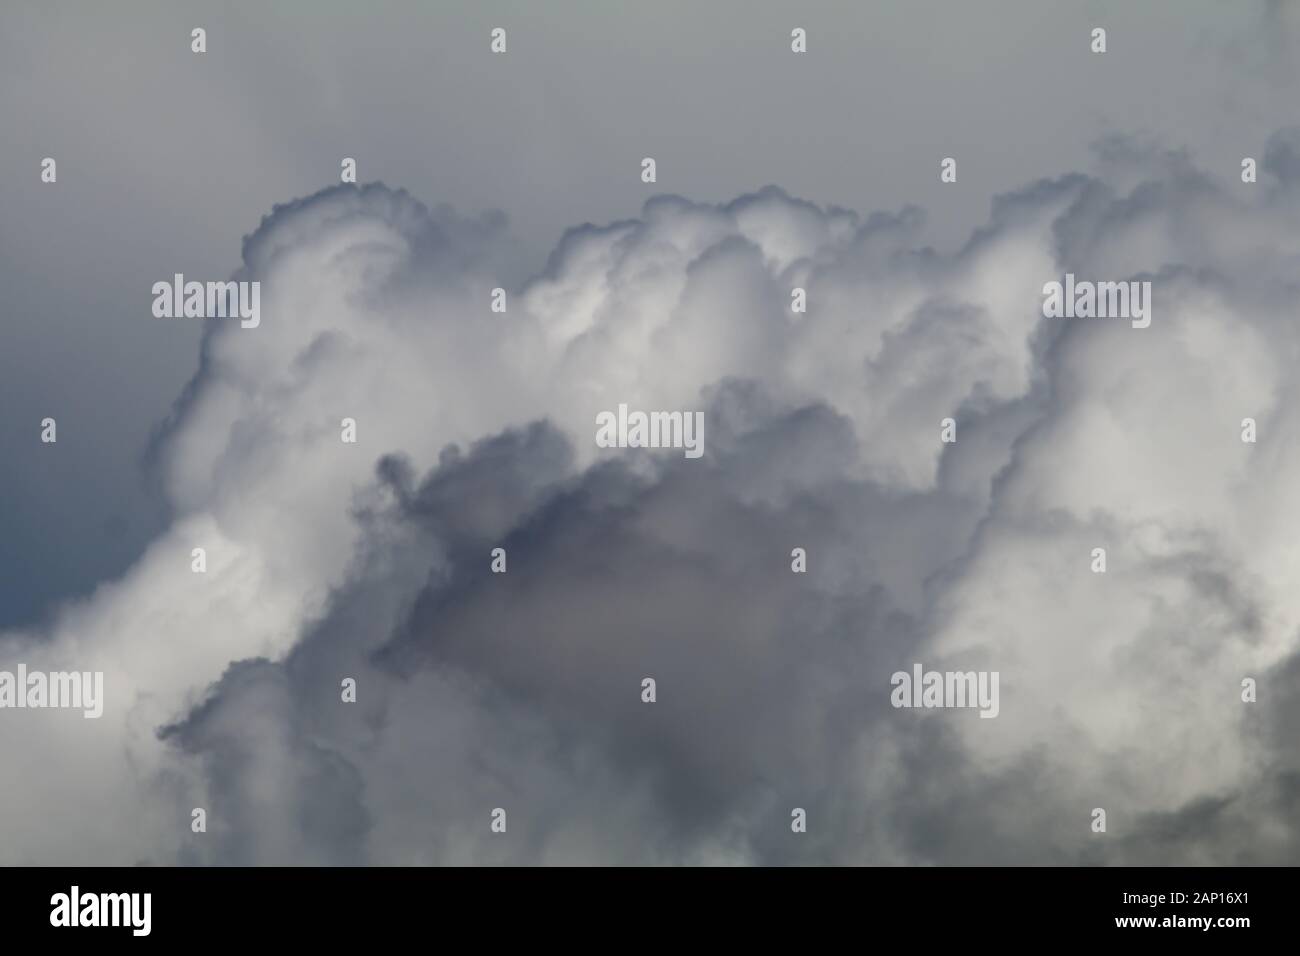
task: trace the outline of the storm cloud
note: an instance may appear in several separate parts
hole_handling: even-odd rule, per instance
[[[1038,180],[997,199],[985,224],[950,252],[927,246],[919,208],[859,215],[768,188],[719,204],[658,195],[633,219],[568,230],[540,274],[516,287],[502,280],[512,242],[500,216],[467,219],[380,184],[330,189],[274,209],[245,243],[238,279],[262,282],[261,326],[208,323],[197,372],[153,442],[150,457],[175,519],[125,576],[59,611],[49,628],[4,636],[5,659],[106,671],[106,710],[94,728],[33,712],[0,723],[4,751],[30,769],[0,794],[0,815],[36,822],[2,844],[5,862],[188,863],[1271,863],[1295,858],[1297,665],[1297,396],[1295,131],[1270,141],[1256,191],[1229,192],[1185,156],[1111,139],[1098,151],[1105,173]],[[913,665],[1001,672],[1000,715],[891,708],[890,675]],[[1064,274],[1153,282],[1153,323],[1043,318],[1041,288]],[[705,455],[596,446],[596,413],[619,405],[704,412]],[[190,833],[190,808],[207,809],[208,833]],[[1092,808],[1107,809],[1108,833],[1089,832]],[[1242,418],[1258,420],[1258,444],[1240,441]],[[807,313],[790,312],[791,288],[807,289]],[[190,572],[191,548],[207,549],[207,573]],[[1108,550],[1107,574],[1091,573],[1092,548]],[[808,833],[791,833],[792,808],[807,809]],[[1259,703],[1240,700],[1244,677],[1258,679]],[[807,550],[808,573],[791,573],[791,549]],[[357,421],[358,443],[340,442],[341,419]],[[508,811],[508,832],[490,832],[492,809]],[[492,289],[505,285],[508,311],[491,312]],[[340,681],[357,680],[357,703],[340,701]],[[508,572],[490,571],[492,549],[506,549]],[[952,417],[958,440],[940,442],[941,420]],[[644,677],[656,680],[656,703],[641,702]]]

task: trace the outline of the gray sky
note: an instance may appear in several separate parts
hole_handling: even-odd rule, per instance
[[[50,601],[120,571],[161,525],[160,505],[142,492],[138,458],[148,433],[193,369],[198,329],[152,322],[143,288],[174,271],[222,277],[238,265],[238,243],[274,205],[334,182],[341,156],[357,157],[362,179],[400,185],[428,204],[451,202],[463,213],[502,210],[520,244],[511,257],[515,282],[539,268],[566,227],[634,216],[647,193],[637,174],[642,156],[657,158],[660,190],[717,202],[773,182],[796,196],[866,212],[916,203],[927,210],[928,240],[941,247],[960,241],[985,217],[991,197],[1035,177],[1087,168],[1098,138],[1116,132],[1191,151],[1210,175],[1229,178],[1295,104],[1295,12],[1292,4],[1187,2],[1042,4],[1037,2],[752,3],[367,3],[20,3],[0,12],[0,120],[9,132],[0,187],[0,268],[4,284],[0,440],[17,448],[47,413],[66,423],[57,456],[13,456],[2,482],[6,501],[0,563],[10,584],[0,602],[0,622],[28,620]],[[961,163],[957,188],[941,189],[937,160],[951,154]],[[47,154],[59,162],[58,189],[44,189],[33,171]],[[509,54],[487,57],[487,33],[495,25],[509,29]],[[1086,43],[1092,25],[1109,29],[1110,52],[1094,58]],[[789,56],[789,32],[796,24],[810,31],[808,56]],[[209,53],[190,54],[188,32],[200,24],[209,31]]]

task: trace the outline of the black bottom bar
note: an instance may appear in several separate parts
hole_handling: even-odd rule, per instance
[[[78,943],[291,942],[296,945],[401,942],[422,931],[434,943],[521,941],[537,944],[587,941],[605,946],[643,942],[681,943],[715,937],[721,941],[796,942],[906,938],[921,947],[947,941],[982,942],[1130,935],[1137,942],[1209,940],[1224,946],[1289,930],[1295,870],[1279,868],[1121,869],[1008,868],[842,869],[293,869],[0,868],[0,904],[6,942],[36,939],[54,943],[75,933]]]

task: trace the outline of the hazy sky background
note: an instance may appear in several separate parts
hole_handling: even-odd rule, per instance
[[[1089,169],[1098,139],[1115,132],[1190,151],[1207,174],[1229,181],[1296,104],[1296,7],[1289,3],[1145,2],[845,2],[465,3],[80,3],[15,1],[0,10],[0,285],[0,443],[6,459],[0,474],[0,625],[30,620],[52,601],[120,571],[162,525],[161,505],[143,486],[138,462],[148,436],[194,368],[199,324],[153,320],[149,287],[176,272],[201,278],[225,278],[239,263],[239,242],[274,205],[335,182],[343,155],[358,159],[360,178],[404,187],[426,204],[452,203],[463,215],[501,209],[517,241],[512,280],[535,273],[565,228],[635,216],[648,193],[658,191],[718,202],[773,182],[798,197],[866,212],[917,204],[926,209],[929,241],[945,249],[985,219],[992,196],[1036,177]],[[31,446],[46,414],[60,421],[58,450]],[[509,54],[487,57],[488,31],[496,25],[509,29]],[[936,163],[949,154],[959,159],[959,184],[941,188]],[[1093,57],[1086,41],[1094,24],[1109,29],[1109,53]],[[37,172],[45,155],[59,161],[59,187],[44,189]],[[639,160],[649,154],[659,162],[656,188],[639,182]],[[208,30],[209,53],[189,52],[189,31],[200,24]],[[808,29],[809,55],[789,54],[789,30]]]

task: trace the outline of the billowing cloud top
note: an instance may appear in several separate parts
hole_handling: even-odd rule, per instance
[[[861,862],[865,863],[1274,862],[1295,859],[1299,534],[1296,283],[1300,134],[1273,138],[1259,185],[1228,195],[1179,157],[1108,145],[1105,176],[1043,180],[996,201],[987,224],[951,255],[924,246],[920,211],[868,215],[816,207],[772,187],[719,206],[659,195],[633,220],[569,230],[541,274],[490,309],[508,239],[500,216],[468,221],[380,185],[336,188],[276,209],[246,241],[240,278],[262,282],[261,326],[210,323],[198,370],[152,452],[177,520],[126,576],[61,611],[48,631],[4,635],[2,657],[36,668],[105,671],[105,716],[93,722],[44,711],[8,711],[0,722],[0,746],[23,771],[0,791],[0,816],[31,822],[0,845],[3,863]],[[913,666],[1000,672],[999,718],[891,708],[890,675]],[[597,447],[595,415],[619,406],[704,412],[704,457]],[[1152,324],[1043,318],[1042,286],[1064,276],[1152,282]],[[791,574],[791,549],[807,550],[808,573]],[[1089,831],[1094,807],[1108,810],[1108,833]],[[208,832],[190,832],[192,807],[206,808]],[[791,832],[791,808],[807,810],[807,833]],[[508,573],[491,573],[492,549],[506,549]],[[1245,677],[1259,682],[1259,703],[1242,703]],[[507,833],[490,831],[493,808],[508,811]],[[1258,422],[1258,443],[1240,441],[1245,417]],[[1107,573],[1091,571],[1093,548],[1107,549]],[[641,702],[642,678],[656,679],[657,702]],[[357,681],[356,704],[340,701],[342,679]],[[793,288],[807,289],[807,312],[790,310]],[[207,573],[191,573],[194,547],[206,549]],[[339,441],[342,419],[356,421],[357,442]],[[940,442],[942,419],[954,418],[957,442]]]

